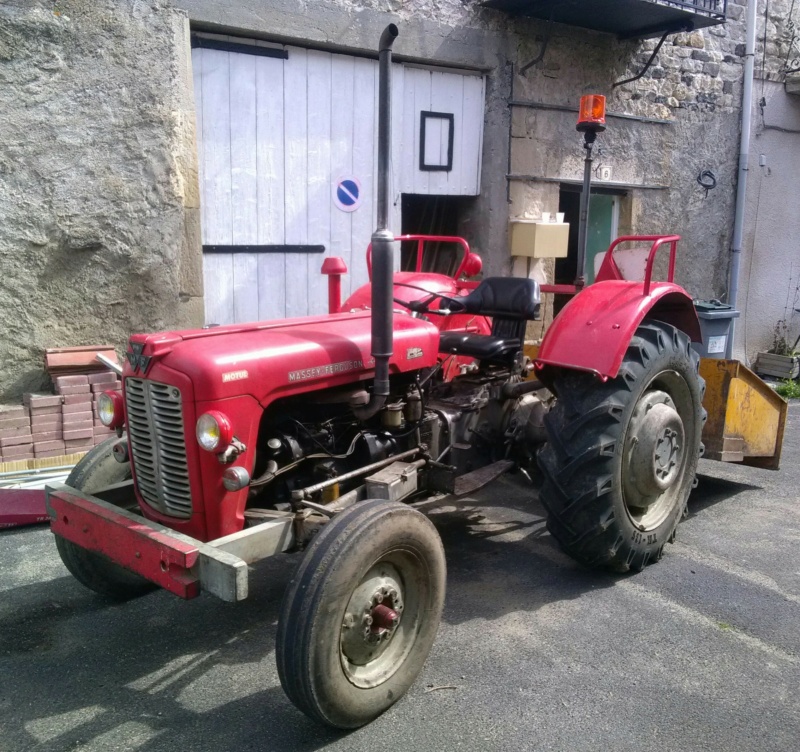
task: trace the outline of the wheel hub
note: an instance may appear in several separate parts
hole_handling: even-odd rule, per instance
[[[379,571],[371,571],[354,591],[348,604],[342,624],[341,649],[347,661],[356,666],[363,666],[378,659],[389,645],[399,626],[404,606],[400,578],[392,566],[382,565]]]
[[[660,499],[662,494],[669,490],[679,476],[683,462],[685,442],[683,423],[671,397],[664,391],[653,391],[644,396],[635,408],[628,434],[628,453],[627,472],[623,481],[626,493],[626,501],[629,507],[640,509],[648,509]]]

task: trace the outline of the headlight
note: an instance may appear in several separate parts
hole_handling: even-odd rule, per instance
[[[210,452],[220,451],[225,449],[230,444],[233,437],[233,432],[229,419],[219,411],[212,411],[202,415],[198,420],[196,426],[196,437],[199,444],[202,448]]]
[[[122,397],[115,391],[107,391],[102,393],[98,399],[97,406],[97,416],[106,427],[115,428],[121,427],[124,423],[124,414]]]

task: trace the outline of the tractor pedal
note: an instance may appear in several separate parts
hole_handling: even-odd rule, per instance
[[[477,469],[461,476],[456,479],[453,492],[455,496],[459,496],[474,492],[486,485],[513,467],[515,463],[511,460],[501,460]]]

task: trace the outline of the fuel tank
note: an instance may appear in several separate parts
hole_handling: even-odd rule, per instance
[[[372,374],[370,311],[361,310],[347,313],[214,327],[207,329],[133,335],[129,343],[125,376],[146,376],[154,363],[185,375],[191,380],[195,401],[221,400],[248,394],[264,407],[278,397],[370,379]],[[437,361],[439,330],[434,324],[398,311],[394,316],[394,353],[390,361],[390,373],[399,373],[434,366]]]

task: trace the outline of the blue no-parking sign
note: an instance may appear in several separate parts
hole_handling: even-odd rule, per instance
[[[358,209],[361,204],[361,188],[360,181],[352,176],[335,180],[333,194],[334,202],[339,209],[345,212],[352,212]]]

